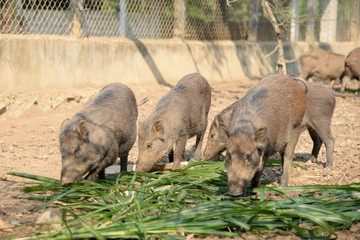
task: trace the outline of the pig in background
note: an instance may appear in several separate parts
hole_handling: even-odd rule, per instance
[[[358,89],[360,89],[360,48],[355,48],[349,53],[345,60],[345,66],[347,74],[348,75],[350,76],[350,79],[357,79],[358,81]]]
[[[326,150],[326,167],[332,167],[333,163],[333,159],[334,139],[331,133],[331,119],[334,111],[336,100],[335,92],[320,84],[310,83],[306,83],[307,87],[307,91],[306,95],[307,103],[305,114],[302,123],[303,130],[307,129],[313,142],[313,147],[310,159],[314,161],[317,159],[322,143],[324,143]],[[228,134],[227,130],[229,127],[230,118],[234,107],[238,101],[236,101],[230,105],[217,115],[215,117],[210,126],[207,142],[203,155],[203,160],[208,160],[215,157],[226,149],[226,143],[228,139]]]
[[[98,95],[84,105],[84,107],[70,119],[66,119],[62,124],[59,139],[62,159],[61,184],[66,186],[79,181],[84,175],[87,180],[93,180],[98,173],[100,179],[105,179],[105,168],[114,163],[119,155],[121,162],[121,171],[127,171],[127,164],[128,154],[136,139],[136,122],[138,114],[135,96],[131,89],[120,83],[111,83],[102,88]]]
[[[307,80],[312,81],[312,77],[316,77],[325,80],[330,80],[330,87],[332,88],[335,83],[336,79],[339,78],[341,82],[341,91],[345,91],[346,84],[350,79],[350,77],[345,70],[345,56],[340,54],[336,54],[319,48],[311,49],[301,56],[300,60],[302,65],[302,70],[300,74],[300,78]]]
[[[228,179],[229,195],[238,196],[245,194],[245,189],[247,182],[251,180],[251,186],[255,187],[259,186],[261,176],[268,159],[272,155],[279,152],[283,163],[283,170],[281,180],[281,186],[288,186],[293,156],[295,147],[302,129],[301,125],[306,107],[306,98],[304,89],[288,76],[284,75],[271,75],[258,82],[244,97],[237,101],[232,112],[228,129],[229,137],[226,146],[225,166],[227,171]]]
[[[154,167],[156,163],[161,161],[168,155],[171,162],[173,159],[173,169],[179,169],[186,145],[187,139],[196,136],[196,143],[195,158],[200,159],[202,143],[207,124],[207,118],[211,101],[211,89],[206,79],[197,73],[185,75],[171,91],[161,98],[152,112],[146,120],[139,124],[138,137],[138,144],[139,150],[137,166],[137,171],[149,171]]]
[[[321,147],[322,143],[324,143],[326,150],[326,167],[333,167],[333,156],[334,144],[335,142],[331,132],[331,120],[334,110],[336,102],[336,96],[334,91],[323,86],[319,84],[307,83],[308,91],[306,95],[307,101],[307,105],[302,123],[303,130],[307,129],[311,138],[313,142],[312,157],[311,155],[312,160],[316,160]]]

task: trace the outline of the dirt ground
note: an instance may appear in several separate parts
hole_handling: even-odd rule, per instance
[[[83,89],[53,89],[44,91],[24,92],[0,92],[0,113],[2,106],[6,106],[6,111],[0,115],[0,228],[7,226],[19,225],[35,222],[39,214],[30,212],[40,206],[41,202],[12,198],[23,194],[18,190],[23,186],[22,179],[8,175],[8,172],[13,171],[40,175],[60,179],[61,161],[58,140],[60,125],[65,118],[70,118],[81,108],[84,103],[97,94],[100,88],[87,88]],[[343,184],[360,182],[360,96],[359,92],[345,92],[345,97],[336,97],[336,106],[332,121],[332,133],[335,138],[334,167],[329,170],[324,169],[322,163],[326,162],[325,147],[322,146],[317,163],[313,163],[308,160],[312,147],[312,142],[307,132],[303,132],[297,144],[295,162],[308,167],[308,171],[297,168],[292,168],[290,185],[319,184]],[[219,83],[210,83],[213,88],[212,102],[209,117],[209,123],[213,120],[214,116],[227,106],[244,95],[256,82],[244,79],[235,82]],[[169,91],[169,88],[157,85],[149,86],[130,85],[134,92],[138,102],[145,97],[150,98],[147,103],[139,107],[139,121],[144,120],[149,114],[162,96]],[[352,228],[338,232],[339,239],[360,239],[360,224],[354,224]],[[280,178],[281,170],[277,167],[266,169],[264,179],[272,180],[275,186]],[[130,153],[129,160],[132,162],[136,161],[137,151],[137,142]],[[244,238],[255,239],[278,239],[280,236],[263,236],[259,238],[251,234]],[[10,236],[18,232],[0,230],[0,237]],[[194,140],[188,142],[187,150],[194,144]],[[32,231],[33,227],[27,227],[25,231]]]

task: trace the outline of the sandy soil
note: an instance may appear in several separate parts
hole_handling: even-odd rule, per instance
[[[27,214],[41,205],[39,202],[16,199],[12,196],[21,196],[19,189],[24,186],[21,179],[6,174],[11,171],[21,172],[45,176],[60,179],[61,159],[59,151],[58,136],[61,123],[65,118],[70,118],[81,108],[84,103],[97,94],[100,88],[88,88],[84,89],[72,89],[25,92],[0,92],[0,113],[2,104],[6,106],[6,111],[0,115],[0,227],[16,225],[35,222],[39,213]],[[302,133],[295,151],[296,155],[295,160],[299,164],[307,166],[309,170],[303,170],[299,168],[293,168],[291,176],[290,185],[316,184],[342,184],[360,182],[360,99],[359,92],[347,92],[344,98],[338,96],[332,123],[332,132],[335,138],[334,167],[329,170],[324,169],[322,163],[326,162],[325,155],[325,147],[322,146],[317,163],[313,163],[308,160],[312,147],[312,142],[307,132]],[[209,117],[209,122],[224,108],[245,94],[248,89],[257,82],[243,79],[241,81],[228,83],[210,83],[213,88],[212,102]],[[149,97],[149,102],[139,107],[139,121],[144,120],[162,96],[169,91],[169,88],[157,85],[151,86],[141,86],[135,85],[131,86],[136,96],[138,102],[145,97]],[[360,224],[355,224],[351,229],[339,232],[339,239],[360,239]],[[265,173],[264,179],[269,179],[276,185],[280,178],[281,173],[280,168],[268,168]],[[137,148],[136,143],[129,156],[129,161],[136,162]],[[0,237],[11,235],[15,232],[0,230]],[[187,149],[191,149],[194,140],[188,142]],[[27,227],[25,231],[32,231],[33,227]],[[276,237],[267,236],[263,239],[270,237],[272,239]]]

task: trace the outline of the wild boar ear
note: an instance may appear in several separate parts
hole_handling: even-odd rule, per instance
[[[227,135],[229,138],[230,132],[229,130],[222,122],[220,126],[221,128]]]
[[[153,131],[157,134],[160,139],[164,139],[164,129],[163,125],[159,119],[158,121],[156,121],[153,125]]]
[[[221,126],[219,125],[223,123],[223,120],[221,116],[219,115],[217,115],[214,120],[215,125],[218,127]]]
[[[81,120],[78,125],[78,130],[83,139],[86,139],[88,137],[89,133],[87,125],[87,122],[85,120]]]
[[[267,128],[266,127],[262,127],[262,128],[257,129],[255,133],[255,140],[256,142],[261,141],[263,141],[265,139],[267,131]]]
[[[221,129],[229,136],[229,129],[224,125],[223,118],[219,115],[217,115],[214,120],[215,126]]]
[[[64,120],[61,124],[60,128],[60,132],[63,132],[66,126],[69,122],[70,119],[68,118]]]

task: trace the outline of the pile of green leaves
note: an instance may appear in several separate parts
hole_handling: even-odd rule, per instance
[[[83,181],[66,188],[61,187],[59,181],[54,179],[19,173],[10,174],[36,180],[30,186],[23,189],[24,192],[43,191],[53,191],[52,196],[39,196],[26,198],[46,201],[43,207],[58,206],[62,212],[62,228],[54,230],[46,230],[36,233],[36,237],[56,239],[83,238],[91,238],[104,239],[111,238],[156,239],[185,238],[185,234],[232,236],[237,236],[246,231],[295,235],[308,238],[315,237],[322,237],[327,238],[334,237],[334,230],[350,227],[354,221],[360,221],[360,183],[339,186],[335,185],[328,186],[297,186],[281,188],[275,187],[262,187],[255,189],[248,189],[251,194],[247,197],[235,198],[227,195],[227,179],[223,162],[203,162],[192,160],[188,166],[180,170],[159,173],[123,172],[117,177],[104,181]]]

